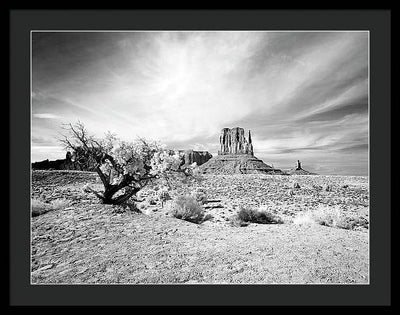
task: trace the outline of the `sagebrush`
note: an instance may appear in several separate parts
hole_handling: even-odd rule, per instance
[[[237,219],[243,222],[253,223],[264,224],[278,224],[283,223],[282,219],[276,215],[265,209],[265,207],[261,207],[257,209],[255,209],[248,207],[244,207],[242,206],[237,214]]]
[[[198,201],[192,196],[179,196],[172,200],[169,206],[169,210],[170,214],[176,218],[195,223],[200,223],[204,221],[205,215],[204,209]]]
[[[298,214],[293,220],[293,224],[317,224],[325,226],[340,228],[345,229],[353,229],[359,227],[363,227],[368,228],[369,223],[368,220],[363,217],[359,216],[359,217],[347,215],[339,206],[331,206],[319,205],[316,209],[308,211],[307,212]]]

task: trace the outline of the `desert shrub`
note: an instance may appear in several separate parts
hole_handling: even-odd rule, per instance
[[[294,183],[293,187],[296,189],[300,189],[301,188],[299,184],[300,183],[295,182],[297,183]]]
[[[314,221],[318,224],[326,226],[335,226],[336,224],[340,219],[341,213],[340,214],[340,209],[337,207],[332,207],[320,205],[319,207],[311,212],[311,215]]]
[[[274,224],[283,223],[282,219],[268,211],[263,208],[256,210],[249,208],[241,207],[237,215],[238,219],[242,221],[247,222],[263,224]]]
[[[317,224],[326,226],[339,228],[346,229],[354,229],[358,227],[364,227],[368,228],[368,220],[362,217],[356,217],[346,216],[337,205],[332,207],[328,206],[320,205],[317,209],[298,214],[293,220],[293,224]]]
[[[336,227],[344,229],[350,229],[352,230],[356,228],[361,227],[368,228],[369,224],[368,220],[362,217],[346,217],[342,216],[336,223]]]
[[[160,201],[163,208],[165,202],[171,199],[170,195],[169,194],[168,190],[164,189],[162,189],[157,192],[158,198]]]
[[[316,223],[313,218],[311,212],[312,211],[308,211],[304,213],[300,213],[294,217],[296,218],[293,219],[293,223],[297,225],[310,224],[314,224]]]
[[[173,199],[169,206],[169,213],[176,218],[188,221],[194,223],[200,223],[204,221],[204,210],[202,206],[196,201],[196,199],[191,196],[179,196]]]
[[[198,202],[202,204],[205,204],[207,201],[207,196],[204,190],[202,189],[198,189],[192,193],[192,195],[196,200]]]
[[[236,215],[231,216],[229,219],[230,225],[236,227],[244,227],[249,225],[250,223],[251,222],[244,221],[238,217],[237,213]]]

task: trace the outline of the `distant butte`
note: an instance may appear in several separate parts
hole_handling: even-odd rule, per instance
[[[316,175],[316,173],[313,173],[303,169],[301,166],[301,163],[298,159],[295,166],[295,167],[285,172],[290,175]]]
[[[201,166],[200,167],[201,172],[207,174],[284,174],[280,169],[276,169],[271,166],[266,164],[261,159],[255,158],[250,129],[246,139],[244,128],[236,127],[231,129],[227,128],[223,128],[221,131],[220,140],[220,149],[217,156],[213,157]]]

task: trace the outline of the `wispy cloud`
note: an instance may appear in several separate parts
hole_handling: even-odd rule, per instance
[[[39,114],[34,114],[32,115],[36,118],[43,119],[58,119],[61,117],[59,116],[54,114],[48,113],[43,113]]]

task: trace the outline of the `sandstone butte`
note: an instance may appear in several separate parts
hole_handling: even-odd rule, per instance
[[[231,129],[227,128],[223,128],[221,131],[220,140],[220,148],[218,152],[218,155],[213,157],[205,163],[200,166],[201,172],[205,174],[285,174],[282,170],[274,168],[271,166],[266,164],[261,160],[254,156],[254,152],[250,129],[246,139],[244,128],[236,127]]]

